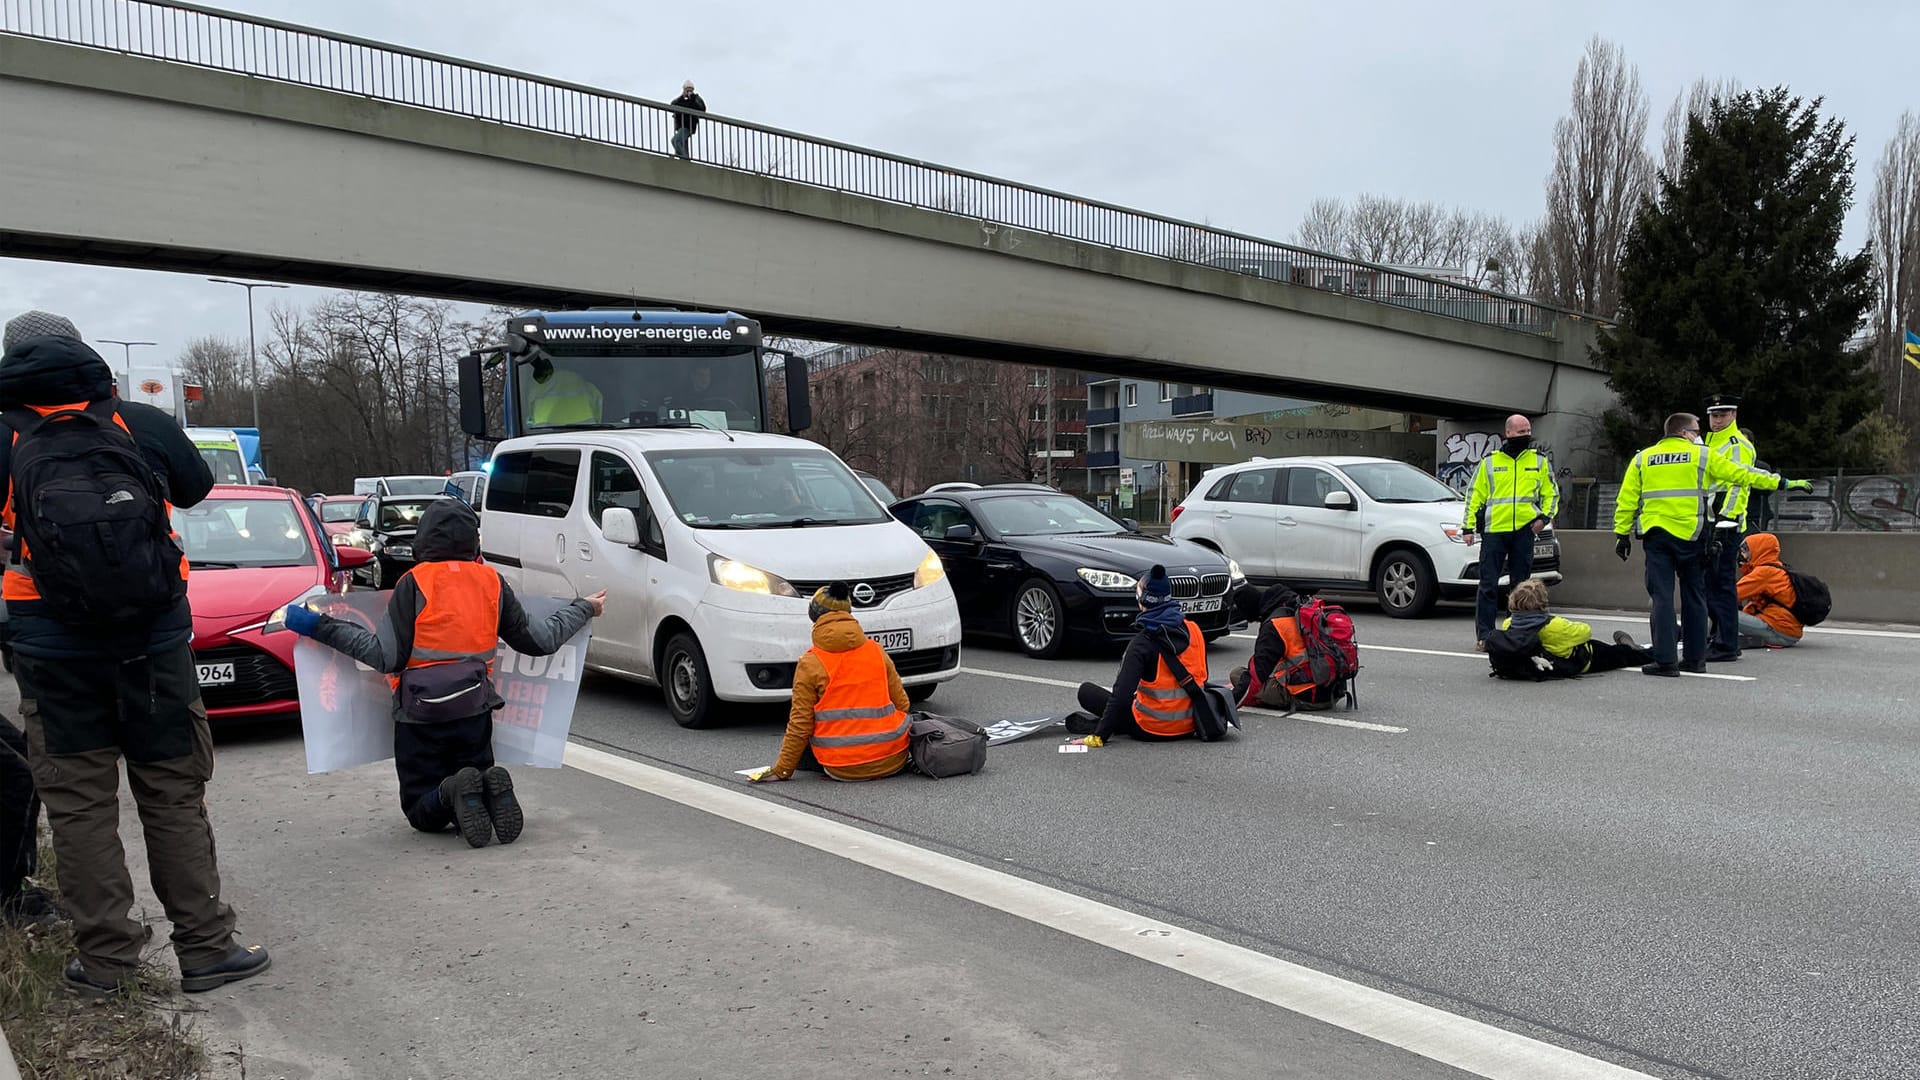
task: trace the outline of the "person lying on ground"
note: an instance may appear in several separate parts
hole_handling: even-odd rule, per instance
[[[1164,659],[1163,649],[1173,652],[1195,681],[1203,686],[1207,678],[1205,640],[1198,626],[1186,618],[1173,596],[1165,568],[1156,564],[1135,588],[1138,606],[1137,631],[1126,648],[1117,677],[1109,690],[1092,683],[1081,683],[1077,699],[1083,711],[1067,718],[1068,732],[1083,736],[1070,742],[1098,748],[1115,735],[1124,734],[1143,741],[1164,741],[1192,737],[1196,732],[1192,700]]]
[[[818,590],[810,600],[813,645],[796,665],[788,724],[777,763],[749,780],[755,783],[785,781],[811,761],[836,781],[864,781],[896,775],[908,765],[910,700],[892,660],[851,614],[851,591],[847,582],[834,582]]]
[[[1615,632],[1612,643],[1593,641],[1591,625],[1550,614],[1548,586],[1536,579],[1529,579],[1514,587],[1508,598],[1510,615],[1501,622],[1500,630],[1536,631],[1543,650],[1552,658],[1566,662],[1571,674],[1600,673],[1653,662],[1652,654],[1639,646],[1626,631]]]
[[[1797,596],[1780,557],[1780,545],[1777,537],[1769,533],[1753,533],[1741,545],[1737,597],[1742,608],[1737,618],[1740,633],[1750,647],[1790,647],[1800,643],[1805,629],[1791,610]]]

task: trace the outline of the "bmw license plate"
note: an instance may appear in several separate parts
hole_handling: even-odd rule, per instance
[[[230,662],[204,663],[196,665],[197,679],[200,686],[228,685],[236,682],[235,663]]]
[[[1534,547],[1533,558],[1537,560],[1542,559],[1549,559],[1555,557],[1555,547],[1551,544],[1536,544]]]
[[[871,631],[867,636],[882,647],[888,653],[906,652],[912,649],[913,633],[911,629]]]
[[[1179,601],[1183,613],[1187,614],[1210,613],[1220,611],[1222,607],[1224,597],[1206,597]]]

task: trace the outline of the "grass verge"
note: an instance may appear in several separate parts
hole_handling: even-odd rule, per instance
[[[24,1080],[188,1080],[201,1074],[206,1059],[201,1040],[172,996],[170,980],[149,965],[133,987],[105,999],[85,999],[66,988],[63,969],[75,952],[71,932],[64,924],[58,927],[0,928],[0,1021]],[[43,843],[40,859],[43,880],[53,880],[51,850]]]

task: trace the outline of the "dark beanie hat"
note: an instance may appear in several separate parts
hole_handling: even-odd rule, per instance
[[[1151,602],[1163,601],[1171,597],[1171,585],[1164,566],[1155,564],[1151,569],[1143,584],[1142,599]]]
[[[829,612],[837,611],[843,613],[851,613],[851,595],[849,586],[845,582],[836,581],[817,590],[810,600],[809,615],[811,620],[816,621]]]

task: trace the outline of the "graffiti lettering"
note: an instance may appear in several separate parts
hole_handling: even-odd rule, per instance
[[[1755,493],[1755,504],[1750,515],[1750,527],[1777,532],[1885,532],[1920,533],[1920,476],[1875,474],[1858,476],[1831,476],[1814,479],[1811,492]],[[1596,527],[1609,527],[1620,484],[1613,482],[1595,486]]]
[[[1249,428],[1244,429],[1244,441],[1249,445],[1265,445],[1271,442],[1273,435],[1273,428]]]
[[[1498,448],[1503,438],[1499,433],[1484,432],[1460,432],[1449,435],[1444,444],[1446,457],[1436,470],[1437,477],[1456,491],[1464,495],[1471,486],[1475,470],[1481,460]]]

